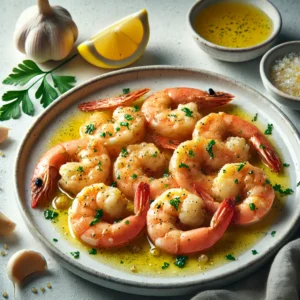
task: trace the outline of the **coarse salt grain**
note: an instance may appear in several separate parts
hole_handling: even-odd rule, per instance
[[[295,53],[293,52],[286,55],[282,58],[275,61],[274,65],[272,66],[270,74],[271,80],[275,87],[276,87],[280,90],[285,93],[293,96],[300,97],[300,53]]]

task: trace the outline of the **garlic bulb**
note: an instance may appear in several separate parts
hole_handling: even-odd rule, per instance
[[[70,53],[77,38],[78,34],[78,29],[71,16],[67,10],[60,6],[50,6],[48,0],[38,0],[37,5],[27,8],[20,16],[17,22],[14,37],[16,45],[19,51],[26,54],[35,61],[41,63],[50,60],[62,60]]]

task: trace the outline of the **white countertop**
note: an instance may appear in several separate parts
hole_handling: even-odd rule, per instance
[[[205,69],[229,76],[248,85],[266,95],[259,74],[259,64],[260,58],[246,63],[228,63],[215,60],[200,50],[191,37],[186,25],[186,16],[189,9],[195,1],[165,0],[125,0],[102,1],[96,0],[62,0],[51,2],[61,5],[69,10],[79,29],[79,37],[77,44],[118,19],[144,8],[148,9],[150,25],[150,40],[145,53],[133,66],[158,65],[175,65]],[[17,223],[15,234],[8,238],[0,237],[0,252],[3,248],[5,242],[10,246],[5,257],[0,256],[0,300],[4,290],[8,292],[9,299],[13,299],[13,286],[7,276],[6,265],[9,258],[15,251],[26,248],[36,249],[46,256],[49,268],[48,272],[31,280],[22,288],[16,288],[16,299],[104,299],[140,299],[149,297],[135,296],[114,291],[95,285],[80,278],[67,271],[57,264],[43,246],[35,240],[26,227],[19,212],[15,199],[13,183],[13,166],[16,156],[17,149],[26,131],[31,125],[40,111],[39,103],[35,103],[36,111],[35,117],[23,116],[18,120],[7,121],[0,124],[11,128],[9,140],[0,145],[0,149],[5,153],[5,157],[0,157],[0,210]],[[0,3],[0,80],[2,81],[25,56],[18,52],[14,46],[12,38],[16,21],[21,12],[35,2],[34,0],[7,0]],[[300,0],[271,0],[279,9],[283,19],[283,29],[278,43],[293,40],[300,40]],[[77,84],[107,71],[91,66],[78,56],[69,64],[63,68],[62,73],[76,76]],[[295,125],[300,129],[300,111],[294,111],[281,107]],[[0,95],[13,87],[1,85],[0,90]],[[31,292],[31,287],[35,287],[39,290],[37,296]],[[51,282],[53,288],[50,290],[46,288],[46,282]],[[45,286],[46,290],[44,294],[38,289]],[[188,295],[179,299],[188,299]]]

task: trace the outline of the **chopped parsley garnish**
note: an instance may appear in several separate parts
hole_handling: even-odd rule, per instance
[[[237,171],[241,171],[246,164],[245,162],[243,163],[242,163],[238,166]]]
[[[123,264],[125,262],[121,261],[120,260],[120,264]]]
[[[124,116],[126,120],[130,121],[134,119],[133,118],[131,115],[127,114],[124,115],[126,116]]]
[[[154,157],[157,157],[158,152],[156,150],[152,156]]]
[[[189,169],[189,166],[181,162],[179,165],[179,168],[184,168]]]
[[[268,123],[267,128],[264,133],[266,135],[271,135],[272,133],[273,128],[273,124],[269,124]]]
[[[136,173],[135,175],[134,173],[131,177],[134,179],[138,178],[137,177]]]
[[[223,169],[223,173],[226,173],[226,169]]]
[[[58,239],[54,238],[53,237],[53,242],[58,242]]]
[[[225,256],[227,260],[235,261],[236,260],[234,256],[231,254],[229,254]]]
[[[134,107],[133,105],[134,112],[138,112],[139,111],[139,107],[135,105]]]
[[[252,250],[252,253],[253,255],[257,255],[258,253],[256,250]]]
[[[188,257],[189,256],[177,256],[176,258],[176,262],[175,260],[174,265],[180,268],[183,268],[185,265],[187,261]]]
[[[184,109],[180,109],[185,113],[185,116],[189,117],[193,117],[193,111],[192,111],[186,107],[182,108]]]
[[[128,128],[129,130],[129,123],[127,122],[120,122],[120,126],[123,126]]]
[[[116,127],[116,129],[115,129],[117,132],[120,131],[120,127]]]
[[[86,126],[85,134],[91,134],[95,131],[95,127],[94,124],[90,124]]]
[[[49,209],[47,209],[44,211],[44,215],[45,219],[50,220],[52,220],[56,218],[59,214],[56,212]]]
[[[286,163],[283,163],[283,167],[289,167],[290,165]]]
[[[127,219],[125,222],[126,225],[129,225],[130,223],[129,219],[128,221]]]
[[[130,88],[123,88],[123,94],[127,94],[130,93]]]
[[[75,252],[70,252],[71,255],[76,259],[78,259],[80,256],[80,252],[78,251],[73,251]]]
[[[254,211],[256,208],[255,204],[253,203],[249,203],[249,207],[251,211]]]
[[[271,234],[272,237],[274,237],[276,233],[276,231],[272,231]]]
[[[107,135],[111,137],[113,134],[109,132],[106,132]]]
[[[249,171],[248,174],[251,174],[249,175],[254,174],[254,171],[253,170]]]
[[[106,136],[105,132],[101,132],[100,135],[100,137],[105,137]]]
[[[252,120],[252,122],[253,122],[257,121],[258,115],[258,113],[256,113]]]
[[[169,173],[167,169],[165,171],[164,169],[163,177],[168,177],[169,175]]]
[[[260,149],[264,149],[266,147],[262,144],[260,144],[259,147]]]
[[[293,194],[294,191],[293,190],[289,188],[283,189],[281,185],[279,184],[275,184],[273,187],[274,191],[275,191],[279,192],[281,196],[285,196]]]
[[[121,151],[121,156],[123,157],[127,157],[128,153],[129,152],[125,149],[127,148],[122,148]]]
[[[117,187],[117,182],[112,182],[111,186],[113,187]]]
[[[176,210],[177,212],[179,207],[180,201],[180,197],[174,197],[174,198],[169,201],[169,202]]]
[[[188,153],[190,157],[194,157],[194,152],[191,150],[190,149]]]
[[[163,264],[162,269],[164,269],[168,268],[170,264],[168,262],[164,262],[164,266]]]
[[[242,196],[238,195],[237,194],[235,202],[237,203],[241,201],[241,197]]]
[[[119,174],[117,177],[117,180],[120,180],[121,178]]]
[[[101,209],[99,210],[98,211],[97,209],[96,214],[93,221],[91,221],[89,225],[92,226],[100,222],[100,220],[103,216],[103,210]]]
[[[216,144],[215,140],[211,140],[208,144],[206,148],[206,151],[209,153],[210,157],[210,158],[214,158],[213,150],[212,149],[215,144]]]
[[[84,171],[83,167],[81,166],[79,166],[77,170],[79,173],[83,173]]]
[[[234,179],[234,183],[237,184],[239,183],[238,179]]]
[[[91,255],[96,255],[97,253],[97,249],[93,248],[91,250],[90,249],[88,253]]]
[[[271,184],[269,179],[266,179],[265,182],[265,184]]]
[[[99,171],[103,171],[101,167],[102,163],[100,162],[99,161],[97,166]]]

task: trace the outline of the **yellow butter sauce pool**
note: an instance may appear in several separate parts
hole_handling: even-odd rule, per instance
[[[255,6],[243,3],[233,2],[224,2],[212,5],[202,10],[198,15],[194,24],[194,27],[198,34],[205,39],[217,45],[232,48],[241,48],[254,46],[268,39],[272,33],[273,27],[272,20],[261,10]]]
[[[181,269],[174,265],[175,260],[175,256],[163,253],[156,257],[151,254],[149,243],[145,235],[142,236],[129,245],[120,249],[97,249],[97,255],[87,254],[92,248],[82,244],[76,239],[73,238],[68,228],[68,210],[57,211],[59,215],[53,224],[57,230],[57,236],[52,237],[58,239],[58,244],[60,239],[67,239],[73,246],[74,251],[80,251],[105,264],[111,265],[118,269],[128,272],[132,272],[133,266],[137,273],[152,276],[181,276],[204,272],[210,269],[225,263],[231,263],[226,259],[226,255],[231,254],[238,260],[240,254],[246,251],[256,250],[260,256],[260,249],[255,247],[255,244],[266,235],[271,233],[270,227],[279,217],[284,205],[285,199],[277,195],[270,213],[259,223],[245,227],[230,226],[219,242],[210,250],[205,252],[209,259],[207,263],[200,263],[198,259],[201,253],[189,256],[185,267]],[[58,143],[79,138],[79,128],[86,120],[89,115],[85,113],[79,113],[65,122],[57,132],[55,132],[48,145],[49,148]],[[251,161],[251,163],[262,168],[270,180],[273,184],[278,183],[285,187],[289,187],[289,181],[287,177],[284,173],[278,175],[273,173],[257,160]],[[237,107],[233,105],[228,105],[223,111],[239,116],[251,122],[254,116],[248,115]],[[258,122],[254,122],[262,131],[265,127]],[[170,263],[168,268],[162,269],[165,263]],[[56,196],[61,195],[58,191]],[[48,208],[53,209],[52,205]]]

